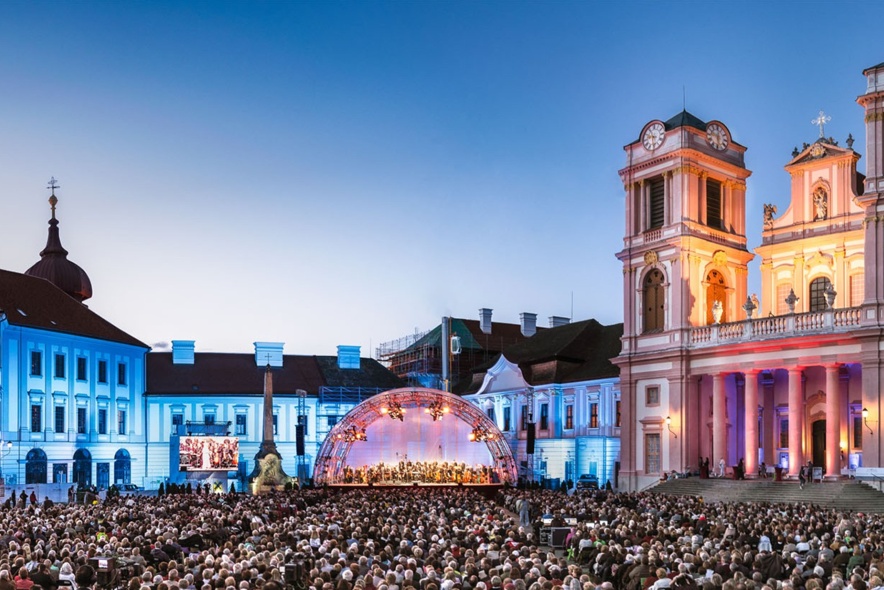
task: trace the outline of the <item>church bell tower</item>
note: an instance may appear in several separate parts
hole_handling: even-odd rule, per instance
[[[681,347],[686,341],[682,332],[686,328],[745,319],[744,305],[747,298],[747,264],[754,256],[747,250],[745,231],[745,180],[751,174],[744,164],[745,147],[734,142],[727,127],[719,121],[705,122],[684,110],[668,121],[652,120],[643,127],[637,140],[625,146],[627,165],[620,173],[626,195],[626,215],[624,247],[616,256],[623,262],[625,320],[623,354],[629,354],[647,350]]]

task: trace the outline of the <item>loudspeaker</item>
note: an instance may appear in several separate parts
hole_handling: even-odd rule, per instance
[[[535,424],[530,422],[527,426],[527,448],[526,450],[527,454],[532,455],[534,454],[535,442]]]
[[[298,424],[296,427],[296,451],[298,456],[305,456],[305,426],[302,424]]]

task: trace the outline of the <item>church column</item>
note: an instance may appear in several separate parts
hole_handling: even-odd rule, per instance
[[[826,475],[832,477],[840,477],[840,444],[841,418],[840,407],[839,374],[840,366],[835,364],[825,366],[826,374]]]
[[[751,478],[757,474],[758,453],[758,370],[745,371],[745,396],[744,400],[745,422],[745,471]]]
[[[788,400],[789,424],[788,428],[789,450],[789,475],[797,478],[800,469],[804,463],[803,443],[804,413],[803,384],[803,372],[801,367],[793,367],[788,369]]]
[[[718,461],[724,457],[726,465],[728,461],[727,449],[726,393],[724,379],[726,374],[718,373],[713,375],[713,448],[713,466],[718,469]]]

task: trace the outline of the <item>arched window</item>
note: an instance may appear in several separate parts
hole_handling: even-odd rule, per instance
[[[73,456],[74,463],[73,474],[73,483],[85,486],[91,485],[92,479],[91,453],[85,449],[78,449]]]
[[[826,277],[820,277],[810,282],[810,312],[825,311],[828,307],[826,299],[826,292],[831,284],[830,280]]]
[[[38,448],[34,448],[29,451],[26,456],[26,484],[40,484],[47,483],[47,457],[44,451]]]
[[[726,286],[724,277],[718,270],[713,270],[708,273],[706,280],[707,284],[706,295],[707,325],[714,324],[713,311],[714,302],[720,301],[722,309],[721,323],[727,322],[727,311]]]
[[[653,269],[646,275],[643,285],[643,295],[644,333],[660,331],[664,330],[664,309],[665,301],[664,278],[663,272],[657,269]]]
[[[131,483],[131,460],[130,455],[126,449],[119,449],[114,456],[114,484],[127,483]]]

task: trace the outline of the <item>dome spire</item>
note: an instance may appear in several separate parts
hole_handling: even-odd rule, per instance
[[[61,245],[56,209],[58,199],[55,194],[55,189],[60,187],[56,179],[52,176],[47,187],[52,192],[49,201],[51,209],[51,215],[46,246],[40,253],[41,259],[23,274],[30,276],[46,279],[75,299],[82,302],[92,296],[92,287],[88,275],[78,266],[67,259],[68,252]]]

